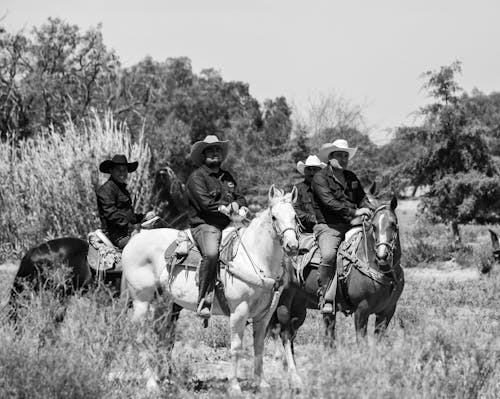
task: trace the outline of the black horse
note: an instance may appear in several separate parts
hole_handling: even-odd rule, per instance
[[[35,291],[45,287],[53,291],[60,303],[60,311],[54,321],[61,322],[64,318],[66,308],[67,298],[79,290],[88,290],[97,286],[99,281],[112,286],[114,298],[120,294],[121,271],[112,269],[108,271],[98,273],[88,265],[87,259],[89,244],[84,240],[72,237],[62,237],[42,243],[27,251],[22,259],[12,287],[9,300],[10,310],[9,314],[12,320],[17,320],[18,307],[19,299],[26,287],[31,286]],[[162,221],[155,227],[171,227],[182,228],[187,222],[187,217],[184,199],[185,192],[184,187],[176,175],[169,167],[165,166],[156,172],[151,206],[156,209]],[[65,270],[64,280],[54,284],[54,273]]]
[[[346,238],[346,243],[353,243],[350,247],[344,245],[338,250],[343,262],[338,262],[339,276],[337,287],[336,300],[339,309],[347,314],[354,313],[356,336],[358,343],[366,334],[369,314],[376,314],[375,333],[379,335],[384,332],[394,313],[397,302],[403,290],[404,284],[403,270],[400,265],[401,251],[400,247],[398,223],[395,211],[397,201],[395,196],[389,204],[377,204],[371,220],[363,222],[363,226],[358,233],[351,236],[351,240]],[[285,359],[290,375],[292,387],[299,388],[303,385],[297,372],[294,357],[293,342],[297,331],[304,322],[307,309],[318,309],[317,293],[318,287],[318,268],[310,264],[304,269],[302,282],[295,276],[282,293],[277,309],[268,327],[269,331],[279,332],[285,351]],[[336,313],[324,315],[326,335],[325,340],[328,345],[334,344]]]

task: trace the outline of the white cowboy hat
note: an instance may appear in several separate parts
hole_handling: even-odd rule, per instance
[[[220,141],[217,136],[213,135],[207,135],[203,141],[195,142],[192,146],[190,156],[191,159],[195,165],[200,165],[202,162],[202,153],[207,147],[212,146],[218,146],[222,151],[222,161],[227,157],[228,151],[228,141]]]
[[[305,162],[305,163],[301,161],[298,162],[296,167],[298,171],[300,174],[304,175],[304,171],[306,167],[317,167],[322,168],[326,167],[326,164],[320,161],[320,159],[315,155],[309,155]]]
[[[337,151],[343,151],[349,153],[349,160],[351,160],[354,156],[357,151],[357,147],[350,148],[347,141],[343,139],[338,139],[331,143],[326,143],[322,145],[319,151],[319,159],[323,162],[328,162],[328,157],[330,153]]]

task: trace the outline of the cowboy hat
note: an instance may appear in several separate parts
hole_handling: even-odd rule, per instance
[[[305,162],[305,163],[301,161],[298,162],[296,167],[298,171],[300,174],[304,175],[304,171],[306,167],[317,167],[322,168],[326,167],[326,164],[320,161],[320,159],[315,155],[309,155]]]
[[[338,139],[331,143],[326,143],[322,145],[319,151],[319,159],[323,162],[328,162],[328,157],[332,152],[339,151],[347,152],[349,155],[349,160],[353,159],[358,147],[350,148],[347,141],[343,139]]]
[[[218,146],[222,151],[222,162],[226,158],[228,151],[228,141],[220,141],[217,136],[213,135],[207,135],[203,141],[198,141],[193,144],[191,150],[190,157],[194,164],[199,166],[202,162],[202,154],[205,149],[210,146]]]
[[[110,161],[109,159],[102,162],[99,166],[99,170],[103,173],[110,173],[112,168],[117,165],[126,165],[129,173],[133,172],[137,169],[138,165],[137,161],[129,163],[127,160],[126,156],[121,154],[119,155],[114,155],[112,159]]]

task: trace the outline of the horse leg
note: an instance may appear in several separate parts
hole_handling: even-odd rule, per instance
[[[335,343],[335,339],[336,317],[336,310],[334,313],[330,314],[324,314],[323,317],[325,328],[324,345],[329,347],[333,347]]]
[[[254,356],[254,376],[259,387],[259,390],[264,391],[270,389],[270,386],[266,380],[262,378],[263,364],[264,341],[265,337],[266,327],[269,321],[268,316],[263,319],[253,324],[253,334]]]
[[[392,307],[387,310],[385,310],[382,312],[376,314],[375,328],[374,332],[377,337],[379,338],[383,335],[386,330],[388,325],[394,314],[395,313],[396,305],[393,305]]]
[[[369,315],[369,312],[366,306],[359,305],[356,311],[355,310],[354,318],[356,334],[356,340],[358,345],[363,343],[367,333],[367,327]]]
[[[237,371],[238,361],[241,355],[244,331],[248,317],[248,313],[249,311],[247,302],[241,302],[230,315],[231,345],[232,374],[230,378],[230,392],[236,394],[241,392],[241,388],[237,379]]]

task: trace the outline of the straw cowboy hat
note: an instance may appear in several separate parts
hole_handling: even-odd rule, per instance
[[[217,136],[213,135],[209,135],[202,141],[195,142],[192,146],[190,156],[191,159],[195,165],[200,165],[202,162],[202,154],[205,149],[210,146],[218,146],[222,151],[222,161],[227,157],[228,151],[228,141],[220,141]]]
[[[137,161],[128,163],[126,155],[118,154],[120,155],[114,155],[112,159],[103,161],[99,166],[99,170],[103,173],[110,173],[112,168],[117,165],[126,165],[129,173],[133,172],[137,169],[138,165]]]
[[[306,167],[317,167],[322,168],[326,167],[326,164],[320,161],[320,159],[315,155],[309,155],[306,160],[305,163],[301,161],[298,162],[296,167],[299,173],[303,175],[304,175],[304,171]]]
[[[350,148],[347,141],[343,139],[338,139],[331,143],[326,143],[322,145],[319,151],[319,159],[323,162],[328,162],[328,157],[332,152],[339,151],[347,152],[349,155],[349,161],[353,158],[357,150],[357,147],[354,148]]]

